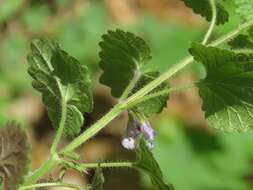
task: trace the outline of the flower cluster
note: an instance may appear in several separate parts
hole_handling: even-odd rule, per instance
[[[152,149],[154,148],[154,141],[156,134],[156,133],[152,127],[151,126],[148,120],[143,116],[130,116],[128,124],[126,131],[126,136],[127,137],[123,138],[122,143],[123,147],[127,149],[135,149],[136,147],[136,145],[140,137],[143,136],[149,148]]]

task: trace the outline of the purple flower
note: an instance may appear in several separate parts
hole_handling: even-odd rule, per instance
[[[131,114],[129,118],[128,127],[127,125],[126,133],[126,137],[122,140],[122,144],[124,148],[128,149],[132,149],[136,148],[136,144],[141,136],[143,136],[146,141],[146,145],[151,149],[155,148],[154,147],[154,141],[155,137],[157,134],[151,126],[148,120],[143,116],[139,114],[140,115]]]

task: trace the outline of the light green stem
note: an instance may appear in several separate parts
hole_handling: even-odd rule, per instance
[[[217,16],[217,12],[215,0],[209,0],[212,12],[212,16],[211,25],[210,23],[209,28],[202,42],[203,45],[205,45],[208,41],[215,27]]]
[[[76,138],[61,151],[61,154],[64,154],[72,151],[78,147],[84,142],[96,134],[103,128],[111,121],[117,116],[125,109],[124,106],[126,104],[118,104],[113,108],[105,115],[93,125],[89,128],[86,131]]]
[[[151,91],[165,81],[171,77],[186,66],[193,62],[193,56],[188,56],[183,60],[177,64],[176,64],[167,71],[151,82],[130,97],[126,100],[118,104],[113,108],[105,115],[82,134],[76,138],[61,151],[60,153],[71,152],[96,134],[108,124],[112,120],[116,117],[123,111],[128,107],[126,106],[132,103],[138,99],[142,98]],[[25,184],[33,184],[46,173],[51,170],[54,166],[58,164],[54,159],[49,159],[43,166],[26,179]],[[241,25],[236,29],[228,34],[216,40],[207,46],[217,46],[221,44],[226,42],[239,34],[241,30],[246,29],[253,25],[253,20],[248,22]]]
[[[135,86],[139,79],[141,75],[139,72],[139,71],[138,69],[134,76],[132,80],[131,80],[129,84],[124,91],[120,98],[120,100],[123,100],[128,97],[128,96],[132,90]]]
[[[43,165],[34,172],[33,171],[32,175],[28,176],[25,180],[24,186],[31,185],[35,183],[42,177],[56,166],[60,163],[60,159],[57,154],[53,154]]]
[[[253,20],[249,20],[251,21],[245,22],[245,23],[238,26],[238,28],[221,37],[216,40],[215,40],[209,44],[208,45],[208,46],[212,46],[214,47],[224,43],[232,39],[238,35],[241,31],[247,29],[251,26],[253,25]]]
[[[99,163],[101,162],[95,163],[75,163],[64,160],[62,160],[61,163],[62,165],[68,167],[66,168],[71,168],[75,169],[78,168],[78,171],[86,172],[88,170],[86,169],[95,168],[99,168],[97,167],[105,168],[122,167],[133,167],[134,165],[134,163],[132,162],[107,162]]]
[[[180,87],[174,87],[170,88],[155,92],[156,93],[149,94],[141,98],[134,101],[135,102],[130,103],[127,105],[127,109],[130,109],[135,106],[146,101],[150,100],[150,99],[165,95],[166,95],[173,92],[185,90],[191,88],[195,86],[195,84],[187,84],[189,85],[185,85]]]
[[[113,162],[109,163],[89,163],[81,164],[82,167],[87,169],[88,168],[99,168],[97,167],[106,168],[121,167],[133,167],[134,165],[134,163],[132,162]]]
[[[59,183],[42,183],[31,185],[21,187],[17,190],[26,190],[38,188],[47,187],[63,187],[77,190],[81,190],[83,189],[73,184],[63,183],[57,182]]]
[[[61,140],[62,135],[63,133],[66,120],[67,112],[67,106],[65,101],[62,101],[62,105],[61,118],[60,122],[59,127],[57,130],[56,136],[52,145],[51,149],[51,153],[55,153],[57,151],[57,147]]]

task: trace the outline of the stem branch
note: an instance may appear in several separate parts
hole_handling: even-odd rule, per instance
[[[57,182],[59,183],[42,183],[31,185],[21,187],[17,190],[25,190],[38,188],[45,187],[66,187],[72,189],[78,190],[82,190],[83,189],[73,184],[63,183]]]
[[[116,117],[122,112],[127,109],[127,106],[146,95],[151,91],[158,86],[163,82],[170,78],[179,71],[194,61],[193,56],[189,56],[177,64],[173,66],[167,71],[151,82],[134,94],[128,98],[124,101],[123,101],[118,104],[113,108],[105,115],[88,129],[76,138],[61,151],[61,153],[65,153],[74,151],[78,147],[96,134],[108,124],[112,120]],[[44,163],[41,167],[30,176],[26,179],[25,184],[29,185],[34,183],[46,173],[51,170],[55,166],[59,163],[56,159],[53,159],[53,155],[48,161]],[[217,46],[221,44],[226,42],[239,34],[243,30],[248,28],[253,25],[253,19],[241,25],[236,29],[207,45],[210,46]]]

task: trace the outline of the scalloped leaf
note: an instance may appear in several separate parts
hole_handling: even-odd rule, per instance
[[[209,1],[210,0],[180,0],[184,2],[186,6],[192,9],[196,14],[200,14],[203,17],[208,21],[210,22],[212,18],[212,12],[211,7]],[[219,1],[216,1],[217,14],[217,18],[216,23],[217,25],[224,24],[229,21],[229,15],[225,8],[223,6]]]
[[[212,47],[207,47],[193,42],[190,52],[194,57],[195,60],[203,63],[206,69],[207,74],[205,79],[201,80],[198,85],[199,89],[199,93],[203,101],[202,109],[205,111],[205,115],[211,127],[227,131],[244,131],[253,127],[253,58],[253,54],[249,54],[235,53],[231,51]]]
[[[93,105],[91,82],[90,75],[87,66],[81,64],[74,58],[69,55],[60,48],[59,44],[52,40],[48,39],[35,39],[31,45],[31,52],[28,56],[29,67],[28,71],[34,80],[33,80],[32,84],[35,89],[42,93],[42,98],[44,103],[47,107],[49,117],[52,122],[54,127],[58,128],[62,115],[63,117],[64,107],[66,107],[66,119],[65,123],[64,134],[68,136],[74,136],[78,134],[83,123],[84,119],[82,114],[86,112],[91,112]]]
[[[3,184],[5,190],[16,190],[23,181],[24,177],[28,172],[28,168],[30,160],[30,149],[26,133],[21,129],[21,127],[14,122],[9,122],[5,127],[0,129],[0,178],[2,178]]]
[[[130,82],[132,78],[136,75],[141,75],[143,66],[147,63],[147,61],[151,59],[150,49],[144,40],[139,37],[135,36],[133,33],[127,32],[118,29],[115,31],[110,31],[102,36],[103,41],[99,43],[101,50],[99,54],[101,60],[99,64],[101,69],[104,71],[100,78],[100,82],[105,85],[109,86],[111,88],[111,92],[114,97],[120,97]]]
[[[147,174],[150,178],[153,185],[155,189],[160,190],[174,190],[174,187],[171,185],[169,185],[164,182],[163,175],[159,166],[146,144],[145,140],[142,137],[140,140],[139,146],[137,150],[137,162],[135,165],[136,167]]]
[[[147,62],[151,59],[150,49],[144,40],[137,36],[129,32],[125,32],[121,30],[117,30],[113,31],[108,31],[108,33],[102,36],[102,40],[100,43],[101,50],[99,54],[101,59],[99,64],[103,72],[100,78],[100,82],[105,85],[109,86],[111,88],[111,92],[114,97],[120,97],[124,93],[125,89],[132,85],[128,96],[132,94],[137,91],[145,85],[153,80],[158,76],[159,76],[159,72],[147,72],[145,66]],[[166,105],[168,95],[164,95],[166,96],[157,97],[150,100],[142,103],[136,106],[132,111],[137,111],[144,112],[146,116],[148,116],[153,113],[157,113],[161,112]],[[164,82],[150,93],[158,91],[168,87],[168,83]],[[133,83],[131,82],[136,81]]]

